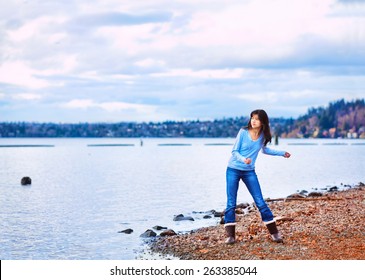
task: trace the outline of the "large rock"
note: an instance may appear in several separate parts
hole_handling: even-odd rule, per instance
[[[220,212],[218,211],[214,211],[213,213],[215,218],[216,217],[222,217],[224,214],[224,210]]]
[[[153,229],[158,230],[167,229],[167,227],[157,225],[153,227]]]
[[[334,187],[330,187],[328,191],[330,192],[334,192],[339,190],[340,189],[336,186],[332,186]]]
[[[139,236],[143,238],[148,238],[157,236],[157,235],[153,230],[149,229],[147,230],[142,234]]]
[[[117,232],[120,233],[131,234],[133,231],[133,229],[129,229],[131,228],[127,229]]]
[[[23,177],[21,180],[21,185],[30,185],[31,183],[31,178],[29,177]]]
[[[324,195],[320,192],[310,192],[308,195],[308,197],[319,197]]]
[[[160,236],[164,237],[165,236],[172,236],[177,235],[175,231],[171,229],[168,229],[160,233]]]
[[[185,216],[182,214],[178,214],[180,215],[176,215],[173,220],[174,221],[182,221],[187,220],[194,221],[194,218],[190,216]]]
[[[295,194],[292,194],[286,197],[289,198],[305,198],[306,196],[306,195],[298,193],[293,193]]]
[[[241,203],[237,205],[236,208],[246,209],[246,208],[250,206],[248,203]]]

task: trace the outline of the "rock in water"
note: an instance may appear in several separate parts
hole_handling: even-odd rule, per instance
[[[157,225],[153,227],[153,229],[158,230],[167,229],[167,227]]]
[[[145,238],[154,237],[158,235],[152,230],[149,229],[147,230],[142,234],[141,233],[140,237]]]
[[[120,233],[131,234],[133,231],[133,229],[129,229],[131,228],[127,229],[117,232]]]
[[[31,178],[29,177],[23,177],[21,180],[21,185],[30,185],[31,183]]]
[[[180,215],[175,216],[173,220],[174,221],[182,221],[187,220],[194,221],[194,218],[190,216],[185,216],[182,214],[178,214]]]

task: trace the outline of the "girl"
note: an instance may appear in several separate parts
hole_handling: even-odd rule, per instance
[[[262,220],[267,227],[274,242],[283,242],[282,238],[278,230],[272,213],[263,198],[260,185],[255,170],[255,163],[260,149],[265,154],[278,156],[282,156],[286,158],[290,158],[290,153],[283,151],[277,151],[266,147],[272,138],[269,125],[269,120],[268,116],[264,110],[256,110],[251,113],[249,122],[246,128],[242,128],[239,132],[232,150],[232,154],[229,160],[226,173],[227,193],[227,205],[224,219],[227,238],[224,243],[231,244],[235,242],[235,211],[237,198],[237,194],[240,178],[244,182],[254,201],[260,212]]]

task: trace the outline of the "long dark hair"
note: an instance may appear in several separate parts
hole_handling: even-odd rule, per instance
[[[258,117],[262,125],[260,132],[260,133],[263,132],[264,136],[264,146],[265,146],[269,143],[271,143],[272,136],[270,130],[269,119],[267,114],[264,110],[260,109],[258,109],[253,111],[252,111],[250,115],[250,119],[248,122],[247,128],[250,129],[252,129],[251,123],[251,119],[253,116],[254,115],[258,115]]]

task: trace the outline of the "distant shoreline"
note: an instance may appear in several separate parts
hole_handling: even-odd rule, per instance
[[[0,137],[145,137],[235,137],[238,131],[248,123],[249,117],[247,111],[247,115],[227,118],[204,120],[199,119],[178,121],[174,120],[168,120],[157,122],[148,121],[140,122],[87,122],[71,123],[39,122],[0,122]],[[285,138],[327,138],[331,139],[344,138],[365,138],[365,125],[363,117],[365,108],[365,99],[359,99],[349,102],[342,99],[329,103],[327,107],[309,108],[307,114],[294,119],[291,117],[287,118],[270,116],[270,125],[273,136]]]

